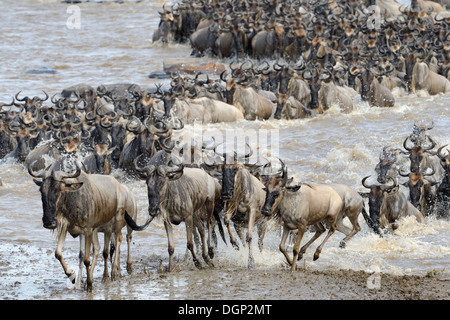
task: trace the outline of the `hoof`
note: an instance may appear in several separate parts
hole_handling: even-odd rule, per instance
[[[345,248],[346,246],[346,242],[345,241],[341,241],[339,245],[340,248]]]
[[[320,252],[315,252],[314,256],[313,257],[313,261],[316,261],[318,258],[319,260]]]
[[[128,274],[132,274],[133,270],[132,264],[129,264],[128,266],[128,263],[126,269]]]
[[[214,249],[213,248],[209,248],[208,251],[209,258],[212,259],[214,258]]]

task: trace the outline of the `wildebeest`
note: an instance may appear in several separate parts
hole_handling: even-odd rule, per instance
[[[204,106],[205,113],[209,113],[210,123],[227,122],[234,122],[240,120],[244,118],[243,112],[233,105],[220,101],[205,97],[193,99],[190,102]]]
[[[115,238],[115,247],[116,253],[110,277],[114,280],[120,276],[120,268],[119,261],[122,236],[121,230],[125,224],[125,211],[131,217],[136,217],[136,205],[133,194],[129,191],[127,187],[119,183],[115,178],[105,175],[92,175],[84,173],[77,164],[75,173],[65,173],[65,161],[61,160],[56,163],[50,168],[35,172],[29,169],[30,175],[43,180],[32,179],[40,187],[43,209],[43,227],[49,229],[57,229],[57,245],[55,256],[60,262],[66,274],[72,281],[74,273],[68,267],[62,255],[62,251],[67,231],[74,237],[83,235],[86,248],[79,248],[84,254],[84,263],[87,273],[87,290],[92,292],[93,284],[90,257],[90,250],[93,242],[94,230],[113,220]]]
[[[424,220],[422,213],[409,202],[403,192],[399,189],[399,185],[391,178],[389,176],[388,181],[391,181],[391,184],[374,185],[376,184],[369,185],[366,181],[371,176],[367,176],[362,179],[362,185],[371,190],[367,193],[361,193],[361,195],[369,200],[370,222],[371,222],[369,226],[372,227],[375,232],[381,235],[381,230],[389,226],[389,225],[394,229],[398,228],[398,220],[403,217],[414,216],[418,222],[423,222]]]
[[[262,213],[267,216],[272,216],[276,211],[280,216],[283,222],[283,232],[279,247],[291,267],[291,271],[295,271],[297,258],[301,258],[308,247],[326,230],[322,223],[329,225],[329,231],[326,237],[316,250],[314,256],[314,260],[318,259],[325,243],[328,239],[335,231],[337,227],[336,222],[340,213],[343,212],[344,203],[341,197],[332,187],[325,185],[317,185],[311,186],[307,184],[303,184],[292,186],[287,186],[287,169],[282,162],[282,172],[281,176],[276,175],[270,177],[265,187],[265,201],[262,209]],[[291,230],[298,230],[297,236],[293,251],[293,257],[291,261],[285,247],[285,243]],[[307,227],[311,225],[314,226],[316,233],[300,250],[300,244]]]
[[[450,81],[441,75],[431,70],[428,65],[424,62],[416,62],[413,69],[411,83],[411,89],[415,95],[417,90],[424,90],[431,95],[435,95],[441,93],[446,93],[450,92]]]
[[[407,181],[402,184],[409,189],[409,200],[424,216],[432,214],[436,200],[436,192],[433,187],[439,182],[427,179],[427,176],[432,176],[435,172],[428,173],[424,173],[418,172],[414,173],[404,174],[400,172],[400,176],[409,177]]]
[[[85,110],[87,112],[95,110],[95,106],[97,99],[97,92],[94,88],[89,85],[85,84],[78,84],[73,86],[66,88],[62,90],[61,95],[64,99],[70,99],[73,95],[77,99],[82,99],[86,101],[86,105]]]
[[[249,253],[248,260],[248,268],[254,268],[254,260],[252,248],[253,229],[256,225],[258,233],[258,246],[261,251],[263,248],[263,241],[267,225],[267,221],[261,214],[261,208],[264,202],[263,183],[248,170],[254,169],[255,165],[240,163],[237,152],[228,153],[224,149],[222,153],[217,151],[218,146],[214,146],[215,153],[224,158],[222,164],[215,160],[213,164],[208,166],[208,170],[211,170],[215,176],[216,172],[220,177],[221,186],[220,197],[225,204],[225,214],[224,221],[227,227],[230,238],[230,242],[237,250],[239,246],[231,230],[231,221],[237,233],[243,244],[247,244]],[[251,150],[242,157],[247,160],[253,152]],[[244,229],[247,228],[247,236],[244,238]]]
[[[244,87],[241,80],[237,81],[231,78],[226,81],[221,73],[221,79],[226,82],[226,93],[227,103],[235,106],[243,111],[246,120],[268,120],[272,114],[275,105],[268,99],[262,95],[258,94],[252,87]]]
[[[398,171],[404,164],[407,159],[401,156],[403,150],[389,146],[385,146],[380,154],[379,161],[374,169],[377,174],[377,181],[382,184],[387,183],[387,177],[392,177],[396,183],[397,181]]]
[[[368,101],[370,106],[379,107],[393,107],[395,103],[395,99],[391,91],[380,83],[376,77],[374,76],[373,71],[368,68],[364,68],[360,74],[361,86],[361,90],[360,94],[363,101]]]
[[[217,23],[213,23],[213,24],[198,30],[197,30],[189,37],[191,46],[193,48],[193,52],[190,55],[201,56],[205,54],[210,53],[216,54],[216,49],[215,45],[217,38],[217,33],[218,27]]]
[[[429,136],[428,139],[431,143],[428,145],[416,145],[412,147],[408,146],[409,136],[403,141],[403,146],[409,156],[410,162],[410,171],[414,173],[424,172],[428,169],[431,169],[433,172],[433,180],[438,181],[442,176],[444,170],[440,163],[441,162],[435,151],[431,151],[437,144]]]
[[[128,131],[132,132],[136,135],[124,145],[118,164],[119,168],[132,172],[135,170],[134,161],[138,156],[142,155],[148,159],[157,151],[164,146],[163,140],[170,139],[170,136],[165,137],[162,136],[169,133],[170,128],[167,123],[153,120],[152,116],[148,115],[143,122],[135,117],[128,122],[127,127]]]
[[[437,217],[448,217],[450,214],[450,152],[445,156],[442,150],[448,145],[444,145],[437,150],[437,154],[440,158],[442,167],[445,169],[445,172],[442,179],[439,184],[437,189],[436,200],[436,206],[435,206]]]
[[[154,32],[152,37],[152,41],[155,42],[160,41],[165,45],[167,45],[173,39],[174,33],[176,29],[174,23],[174,17],[172,12],[164,9],[164,12],[159,12],[160,16],[160,21],[158,27]]]
[[[282,104],[278,104],[276,110],[274,114],[274,119],[301,119],[312,116],[316,113],[309,109],[299,101],[293,96],[289,96],[286,101]]]
[[[319,93],[319,101],[321,106],[324,111],[334,106],[338,106],[342,112],[347,113],[353,111],[353,99],[348,90],[338,85],[334,82],[333,77],[330,71],[326,69],[324,69],[325,76],[321,78],[321,87]]]
[[[215,180],[202,169],[194,168],[185,168],[183,164],[174,164],[170,153],[161,151],[156,154],[143,166],[138,165],[139,159],[134,160],[134,164],[140,177],[146,180],[148,196],[148,211],[150,217],[146,224],[150,223],[156,216],[162,216],[168,239],[168,245],[169,261],[168,270],[172,271],[174,266],[173,257],[175,248],[173,238],[172,226],[185,222],[187,237],[187,247],[191,252],[195,266],[200,269],[201,265],[195,253],[193,239],[193,232],[195,227],[199,231],[202,243],[202,256],[206,263],[213,265],[209,257],[213,254],[211,242],[215,199],[217,194],[217,185]],[[208,235],[209,255],[206,249],[205,222],[208,222]]]

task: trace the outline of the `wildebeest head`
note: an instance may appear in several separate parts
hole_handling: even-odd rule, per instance
[[[233,152],[233,155],[231,155],[224,150],[221,154],[224,160],[223,164],[221,165],[222,177],[221,200],[230,200],[234,197],[235,187],[235,180],[237,172],[242,168],[243,168],[243,164],[240,164],[238,160],[238,155],[236,151]],[[248,159],[252,154],[252,149],[247,153],[243,155],[244,159]],[[217,149],[214,150],[218,155]]]
[[[37,127],[36,123],[33,121],[32,126],[28,126],[23,123],[20,124],[15,121],[9,123],[8,126],[10,136],[12,136],[15,142],[15,146],[14,153],[16,159],[21,162],[25,161],[25,160],[28,155],[30,151],[30,140],[37,137],[39,133],[36,129]]]
[[[370,215],[371,224],[370,226],[376,233],[380,233],[379,226],[380,228],[380,213],[383,202],[386,194],[396,193],[399,189],[398,185],[392,177],[387,178],[393,183],[389,184],[375,185],[376,184],[370,185],[365,182],[371,176],[368,176],[362,179],[362,185],[370,190],[368,193],[361,194],[362,196],[368,198]]]
[[[412,76],[414,67],[416,62],[416,58],[413,53],[409,53],[406,57],[405,62],[405,72],[404,81],[406,82],[407,86],[406,86],[408,91],[412,90],[411,89]]]
[[[314,69],[313,75],[309,72],[304,72],[303,74],[303,78],[308,81],[309,86],[311,95],[311,99],[309,104],[309,108],[314,109],[318,108],[319,106],[319,91],[321,86],[317,69]]]
[[[423,125],[419,125],[415,123],[414,122],[413,131],[409,136],[409,141],[411,141],[414,145],[418,145],[420,146],[425,144],[429,138],[429,136],[427,133],[427,131],[432,129],[434,126],[434,122],[432,122],[430,126]]]
[[[276,93],[277,93],[278,87],[278,82],[279,78],[278,75],[278,71],[272,70],[271,71],[270,66],[267,61],[263,61],[265,62],[259,67],[255,69],[254,68],[254,73],[258,75],[259,75],[260,81],[260,86],[262,90],[269,91]]]
[[[438,149],[436,155],[440,158],[442,167],[448,172],[450,172],[450,152],[445,155],[444,156],[443,149],[448,146],[446,144]]]
[[[429,153],[436,145],[436,144],[429,136],[428,139],[430,140],[431,144],[428,146],[413,146],[412,148],[408,147],[407,143],[409,139],[409,137],[407,137],[404,141],[402,146],[406,149],[409,154],[410,162],[410,171],[414,173],[419,173],[421,166],[421,165],[424,160],[428,155],[425,153]]]
[[[47,93],[44,90],[43,92],[45,96],[44,98],[41,98],[37,96],[32,97],[34,98],[28,98],[30,97],[26,96],[23,98],[19,98],[19,95],[21,91],[20,91],[15,95],[15,99],[18,101],[23,102],[25,103],[23,105],[14,103],[14,105],[18,106],[19,107],[23,106],[26,112],[27,111],[35,112],[37,107],[38,108],[41,106],[42,102],[46,101],[49,97]]]
[[[380,154],[379,161],[375,168],[375,172],[377,173],[377,181],[382,184],[386,183],[389,176],[394,177],[397,173],[397,161],[398,153],[402,151],[388,147],[384,147]]]
[[[164,117],[169,118],[171,117],[171,111],[174,104],[176,98],[181,99],[184,97],[184,88],[182,85],[178,84],[172,87],[168,90],[163,92],[162,91],[159,86],[157,92],[160,96],[160,99],[163,101],[164,105]]]
[[[32,179],[39,186],[40,190],[43,207],[43,217],[42,219],[44,228],[51,229],[55,229],[57,226],[57,206],[62,193],[66,191],[74,191],[79,189],[83,183],[79,181],[73,182],[73,180],[79,177],[81,173],[81,170],[77,165],[75,173],[66,173],[63,169],[63,161],[59,160],[55,164],[51,165],[45,169],[35,172],[31,169],[33,166],[32,164],[28,169],[29,174],[35,178],[43,179],[42,180]],[[64,179],[71,179],[70,182]]]
[[[294,192],[299,190],[301,186],[287,186],[288,178],[287,168],[280,158],[281,168],[281,174],[266,176],[263,178],[265,186],[264,190],[265,190],[266,195],[264,204],[261,210],[262,214],[267,216],[271,216],[278,206],[282,198],[282,194],[285,188],[286,189]]]
[[[404,177],[408,177],[408,181],[402,184],[409,189],[410,202],[420,211],[426,214],[427,206],[426,201],[430,202],[431,199],[426,199],[426,195],[431,195],[430,188],[438,183],[437,182],[429,180],[425,177],[431,176],[435,173],[434,170],[430,173],[416,173],[404,174],[400,172],[398,173]]]
[[[372,82],[374,79],[374,75],[370,69],[368,68],[364,68],[361,72],[359,76],[361,81],[361,97],[363,101],[365,101],[369,100],[370,96],[370,89]]]
[[[148,211],[151,219],[161,214],[161,195],[165,190],[167,181],[179,179],[183,174],[184,164],[175,164],[171,157],[171,154],[164,151],[159,151],[143,166],[139,165],[139,157],[135,159],[134,164],[135,168],[138,173],[140,178],[146,180],[149,204]]]

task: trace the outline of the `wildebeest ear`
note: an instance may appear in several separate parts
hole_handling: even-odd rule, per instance
[[[396,193],[399,189],[399,186],[396,186],[394,187],[385,191],[390,194]]]
[[[369,197],[369,193],[365,192],[358,192],[360,196],[364,198],[368,198]]]
[[[66,183],[64,184],[65,186],[66,191],[75,191],[81,188],[83,184],[84,183],[80,182],[78,183]]]
[[[286,189],[293,192],[297,192],[301,187],[301,185],[296,185],[298,186],[287,186]]]
[[[167,178],[170,180],[176,180],[180,178],[183,174],[183,171],[179,172],[171,173],[166,174]]]
[[[36,185],[40,187],[42,185],[42,181],[40,180],[33,179],[33,181]]]

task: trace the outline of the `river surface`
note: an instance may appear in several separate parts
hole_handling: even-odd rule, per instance
[[[163,71],[163,63],[210,62],[212,58],[191,58],[189,45],[174,44],[164,47],[150,39],[159,21],[158,10],[162,7],[163,1],[151,1],[115,3],[89,3],[77,4],[80,13],[79,28],[69,29],[67,23],[73,9],[67,4],[52,1],[0,0],[0,50],[2,61],[0,65],[0,102],[10,102],[15,94],[22,90],[21,96],[43,95],[42,90],[52,95],[71,85],[86,83],[96,87],[101,84],[125,82],[136,83],[145,88],[162,81],[148,79],[149,72]],[[356,109],[348,115],[332,108],[325,114],[310,119],[294,120],[243,121],[229,124],[187,125],[182,133],[213,135],[227,130],[252,137],[270,132],[270,143],[252,146],[262,153],[283,159],[296,181],[345,183],[359,191],[365,191],[360,179],[373,174],[382,148],[388,145],[400,147],[406,136],[412,133],[413,124],[435,124],[430,134],[439,145],[450,144],[450,95],[429,96],[420,92],[416,97],[395,89],[396,105],[391,109],[372,108],[356,98]],[[81,290],[70,288],[59,262],[54,258],[55,234],[42,227],[42,205],[38,188],[22,165],[10,161],[0,165],[0,174],[3,184],[0,189],[0,299],[86,299],[86,294]],[[222,292],[212,291],[204,298],[258,298],[257,294],[224,290],[227,286],[225,274],[243,277],[247,271],[247,250],[236,251],[219,240],[214,269],[195,271],[195,278],[190,278],[194,268],[189,257],[184,263],[185,247],[185,224],[175,226],[177,271],[171,277],[160,272],[168,263],[166,234],[161,221],[154,221],[145,231],[133,234],[133,259],[139,274],[148,275],[143,280],[128,276],[125,271],[126,245],[122,244],[122,279],[114,284],[101,284],[103,263],[100,258],[95,272],[94,291],[88,299],[188,299],[193,298],[191,288],[206,283],[210,276],[221,274]],[[313,248],[309,248],[300,264],[301,269],[321,271],[335,270],[376,271],[396,275],[424,275],[432,273],[439,279],[450,280],[450,221],[431,217],[422,225],[411,219],[401,220],[399,229],[380,238],[369,229],[361,215],[359,219],[362,230],[341,250],[338,243],[344,236],[336,232],[326,244],[318,261],[312,261]],[[285,260],[278,248],[280,235],[277,227],[271,227],[266,237],[263,252],[254,249],[256,269],[276,273],[286,268]],[[147,197],[144,182],[127,179],[119,169],[112,174],[130,188],[137,198],[139,210],[138,223],[144,222],[147,215]],[[79,241],[68,236],[63,253],[69,265],[76,270]],[[43,67],[54,69],[55,74],[30,74],[25,72]]]

